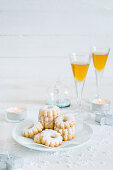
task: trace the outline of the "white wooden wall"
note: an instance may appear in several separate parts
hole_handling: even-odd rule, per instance
[[[76,48],[81,48],[81,50],[87,49],[94,45],[111,47],[111,51],[104,75],[105,79],[104,84],[110,84],[112,87],[113,71],[113,4],[113,0],[0,0],[0,95],[0,100],[6,101],[15,100],[37,100],[38,93],[44,94],[44,90],[60,75],[64,82],[68,84],[68,85],[73,84],[72,77],[71,69],[69,63],[68,54],[76,50]],[[95,82],[95,77],[92,63],[91,63],[87,78],[87,81]],[[43,89],[41,93],[39,88],[40,84]],[[96,85],[93,83],[94,89]],[[86,89],[90,88],[86,86]]]

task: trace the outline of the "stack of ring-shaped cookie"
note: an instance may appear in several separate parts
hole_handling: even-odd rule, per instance
[[[55,119],[59,116],[60,112],[60,109],[56,106],[45,106],[41,108],[40,107],[39,113],[39,117],[38,118],[39,122],[43,123],[42,124],[44,129],[53,129],[54,127],[54,123]]]
[[[32,137],[37,134],[41,132],[42,132],[43,128],[42,124],[39,122],[35,123],[34,123],[27,127],[23,130],[22,135],[25,137],[29,137],[27,138]]]
[[[71,140],[75,137],[75,118],[71,116],[62,116],[64,115],[60,116],[57,118],[56,117],[54,129],[55,130],[61,134],[63,138],[64,141]]]
[[[45,145],[49,147],[57,147],[62,144],[62,138],[61,134],[54,130],[50,129],[46,129],[40,133],[36,135],[35,134],[34,141],[36,143]]]

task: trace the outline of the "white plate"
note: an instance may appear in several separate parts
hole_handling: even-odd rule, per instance
[[[22,136],[22,130],[27,126],[33,123],[32,121],[25,121],[21,123],[16,126],[13,131],[12,136],[15,141],[20,144],[28,148],[36,150],[45,151],[61,151],[73,149],[78,147],[86,143],[91,137],[93,132],[90,126],[85,123],[84,124],[80,123],[77,123],[76,128],[76,135],[75,139],[74,139],[70,141],[63,142],[61,146],[54,148],[48,147],[44,145],[38,144],[33,142],[33,139],[27,138]]]

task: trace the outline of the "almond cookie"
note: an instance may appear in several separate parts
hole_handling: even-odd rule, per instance
[[[57,106],[47,105],[45,106],[41,108],[40,107],[39,113],[39,117],[42,117],[40,116],[51,118],[51,117],[55,118],[59,116],[60,112],[60,110]]]
[[[45,130],[39,134],[35,135],[34,140],[35,144],[36,143],[45,145],[49,147],[57,147],[62,144],[62,138],[61,134],[54,130],[48,129]]]
[[[43,107],[39,110],[39,114],[38,118],[39,122],[43,123],[42,124],[44,129],[53,129],[54,125],[54,123],[55,119],[59,116],[60,112],[60,109],[56,106],[48,106],[48,105]]]
[[[43,122],[42,125],[44,129],[53,129],[54,127],[54,123],[52,122]]]
[[[69,128],[74,126],[75,124],[75,118],[71,116],[62,115],[58,117],[55,119],[55,127],[56,127],[60,129],[69,129]]]
[[[23,130],[22,134],[24,137],[28,137],[28,138],[33,136],[39,133],[43,130],[43,127],[41,123],[39,122],[35,122],[37,123],[34,123],[29,126]]]
[[[53,116],[51,117],[49,117],[39,116],[39,119],[37,119],[41,122],[53,122],[54,118]]]
[[[70,127],[69,129],[60,129],[56,127],[54,127],[54,131],[55,130],[59,133],[60,133],[63,138],[64,141],[71,140],[75,137],[75,126],[72,126],[74,127]]]

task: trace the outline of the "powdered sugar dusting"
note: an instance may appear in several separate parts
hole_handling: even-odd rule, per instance
[[[93,116],[88,122],[92,128],[93,130],[93,135],[90,141],[85,145],[81,147],[74,150],[59,152],[61,151],[55,152],[46,152],[34,151],[26,148],[14,142],[11,136],[11,132],[15,124],[9,123],[5,121],[5,110],[12,105],[7,105],[1,104],[0,107],[0,130],[1,134],[0,139],[0,153],[6,153],[8,150],[8,153],[14,153],[18,155],[19,156],[23,157],[24,161],[24,167],[21,169],[17,169],[20,170],[32,170],[30,169],[37,170],[54,170],[52,169],[57,170],[57,169],[62,170],[66,169],[64,170],[73,169],[82,170],[83,168],[90,169],[91,167],[96,169],[100,168],[101,169],[106,169],[107,166],[109,168],[107,169],[112,169],[113,155],[113,127],[111,126],[101,126],[95,122]],[[27,118],[31,119],[31,115],[33,120],[36,120],[37,115],[37,111],[39,107],[35,105],[29,105],[25,104],[27,105],[22,105],[21,107],[27,108],[28,112],[27,111],[28,116]]]

